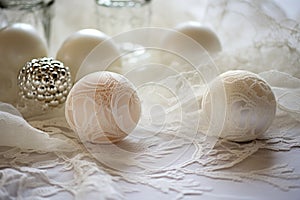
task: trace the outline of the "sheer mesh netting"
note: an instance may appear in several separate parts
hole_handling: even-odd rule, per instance
[[[300,146],[300,61],[299,46],[300,31],[298,22],[287,19],[279,7],[267,0],[248,1],[230,0],[219,0],[207,5],[202,23],[211,26],[219,36],[223,47],[223,51],[213,57],[213,61],[221,72],[238,69],[248,70],[257,74],[269,84],[275,95],[277,106],[276,116],[269,129],[255,140],[240,143],[205,135],[208,123],[201,103],[207,87],[196,71],[190,69],[185,72],[179,72],[159,81],[154,85],[150,85],[137,90],[142,103],[142,112],[140,121],[133,133],[118,143],[109,145],[90,144],[84,147],[77,135],[69,128],[63,115],[42,119],[38,117],[25,120],[13,106],[5,103],[0,103],[0,170],[0,199],[46,199],[58,195],[82,199],[97,197],[97,199],[123,199],[127,193],[140,192],[132,185],[139,184],[167,193],[176,193],[176,198],[181,198],[187,195],[200,194],[213,192],[213,187],[194,179],[195,176],[241,182],[249,180],[264,182],[284,191],[300,187],[299,183],[300,177],[289,164],[283,161],[271,163],[258,168],[254,166],[242,167],[248,158],[269,152],[286,153]],[[190,18],[198,19],[191,9]],[[168,86],[169,90],[155,85]],[[179,63],[172,62],[175,69]]]

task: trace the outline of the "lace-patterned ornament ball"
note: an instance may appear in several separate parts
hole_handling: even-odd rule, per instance
[[[113,143],[121,140],[133,131],[139,121],[141,108],[139,99],[132,83],[130,83],[124,76],[112,72],[102,71],[89,74],[80,79],[72,88],[66,102],[65,111],[65,116],[69,125],[79,136],[82,142],[101,143]]]
[[[248,71],[238,70],[231,71],[228,71],[220,75],[211,83],[210,88],[204,96],[202,103],[203,109],[207,117],[210,122],[210,126],[218,126],[220,131],[209,134],[234,141],[241,142],[249,141],[255,139],[266,131],[273,121],[276,111],[276,102],[275,97],[269,85],[257,75]],[[220,115],[216,115],[212,118],[211,112],[217,112],[220,111]],[[224,109],[224,115],[221,114],[222,113],[221,109]],[[224,94],[223,100],[220,94]]]

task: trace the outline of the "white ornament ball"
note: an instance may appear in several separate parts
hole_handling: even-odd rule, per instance
[[[0,30],[0,101],[8,103],[15,104],[18,98],[18,90],[17,79],[20,69],[29,61],[33,59],[47,56],[47,47],[45,42],[40,36],[36,29],[32,26],[28,24],[22,23],[15,23]]]
[[[115,43],[111,40],[109,36],[108,36],[102,32],[95,29],[82,29],[70,35],[63,43],[57,52],[56,59],[64,63],[64,65],[69,67],[71,72],[72,81],[75,81],[76,75],[81,65],[85,59],[93,49],[105,41],[105,47],[102,52],[98,52],[102,55],[98,58],[104,59],[114,57],[112,58],[117,58],[120,54],[118,49]],[[121,68],[121,61],[117,60],[114,64],[107,69],[101,69],[101,70],[117,71],[118,69],[113,68]]]
[[[202,104],[203,110],[206,115],[212,129],[219,131],[207,133],[210,135],[217,136],[225,139],[238,142],[243,142],[253,140],[266,131],[272,123],[276,112],[276,99],[269,85],[257,75],[248,71],[238,70],[226,72],[220,75],[210,84],[210,88],[206,93],[203,98]]]
[[[102,71],[89,74],[85,76],[76,83],[71,90],[66,101],[65,110],[65,116],[69,125],[79,136],[83,142],[100,143],[112,143],[120,141],[133,131],[139,121],[141,108],[139,99],[132,83],[131,83],[123,76],[119,74],[111,72]]]
[[[202,25],[198,22],[194,21],[189,21],[187,22],[181,23],[177,25],[174,29],[186,35],[194,40],[200,44],[205,49],[211,54],[219,52],[222,49],[220,41],[217,35],[209,28]]]

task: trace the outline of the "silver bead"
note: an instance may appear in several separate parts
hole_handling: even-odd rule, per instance
[[[62,92],[64,96],[65,96],[69,95],[67,94],[67,90],[65,90]]]
[[[40,94],[44,94],[46,92],[46,88],[42,85],[38,87],[37,92]]]
[[[60,92],[64,92],[65,88],[61,85],[58,86],[58,91]]]
[[[59,105],[59,101],[55,100],[52,100],[49,104],[49,106],[55,107]]]
[[[34,94],[32,92],[28,92],[24,95],[29,99],[34,99]]]
[[[42,101],[46,100],[44,99],[46,98],[42,95],[40,93],[37,97],[37,100]]]
[[[57,88],[53,85],[52,84],[47,88],[47,92],[49,92],[51,94],[55,95],[57,91]]]
[[[62,93],[57,93],[55,96],[56,99],[58,100],[62,99],[63,95]]]
[[[45,96],[45,101],[49,102],[53,100],[54,98],[54,96],[52,95],[49,95]]]
[[[33,82],[33,84],[36,88],[37,87],[40,85],[40,81],[38,80],[37,80]]]

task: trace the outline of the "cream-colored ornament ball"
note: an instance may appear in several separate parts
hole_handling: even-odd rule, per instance
[[[120,141],[133,131],[139,121],[141,109],[140,101],[138,97],[135,89],[132,83],[122,75],[112,72],[102,71],[89,74],[80,79],[73,87],[70,92],[66,101],[65,110],[65,116],[69,125],[79,136],[83,142],[100,143],[112,143]]]
[[[31,25],[23,23],[16,23],[3,28],[0,31],[0,101],[12,104],[15,104],[18,98],[18,90],[17,79],[20,69],[29,61],[33,59],[47,56],[47,48],[45,40],[41,37],[35,28]]]
[[[210,84],[210,88],[203,97],[202,106],[203,110],[206,115],[211,127],[211,130],[216,130],[207,134],[212,135],[233,141],[240,142],[250,141],[255,139],[269,128],[272,123],[276,113],[276,100],[271,88],[264,80],[257,75],[251,72],[242,70],[235,70],[231,71],[228,71],[220,75]]]
[[[109,57],[117,58],[120,54],[117,45],[111,40],[109,36],[102,32],[98,30],[94,29],[82,29],[70,35],[63,43],[60,47],[56,55],[56,59],[64,63],[64,65],[69,67],[71,72],[72,81],[74,82],[76,77],[77,72],[83,62],[86,58],[90,54],[92,50],[105,41],[105,47],[101,53],[101,58],[111,58]],[[117,60],[114,64],[107,69],[101,69],[101,70],[118,71],[113,69],[121,67],[121,61]]]
[[[200,44],[205,49],[210,53],[212,54],[221,51],[222,47],[221,48],[221,43],[218,37],[214,31],[207,27],[202,25],[200,22],[194,21],[187,21],[189,22],[184,22],[177,25],[174,29],[186,35],[194,40]]]

